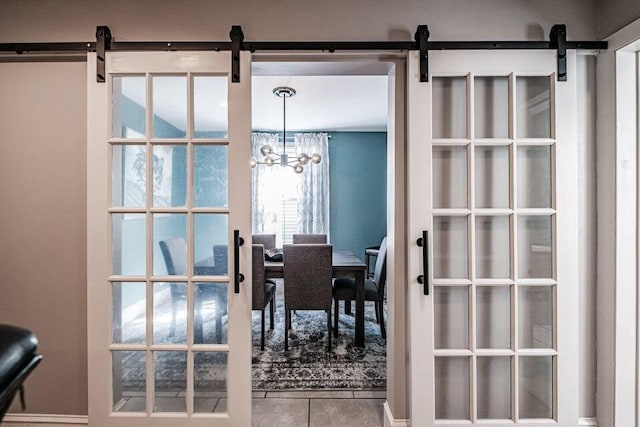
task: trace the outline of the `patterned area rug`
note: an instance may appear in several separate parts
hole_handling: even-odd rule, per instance
[[[260,312],[254,310],[252,320],[253,337],[252,378],[254,390],[313,389],[386,389],[386,341],[381,337],[379,325],[375,321],[375,311],[373,302],[365,302],[365,348],[354,347],[353,342],[355,334],[355,314],[345,315],[343,303],[341,303],[338,338],[332,337],[332,350],[328,353],[327,346],[326,312],[318,311],[298,311],[292,314],[292,329],[289,336],[289,350],[284,352],[284,300],[282,283],[278,281],[274,330],[269,329],[268,307],[265,313],[265,351],[260,351]],[[352,313],[355,313],[355,303],[352,303]]]

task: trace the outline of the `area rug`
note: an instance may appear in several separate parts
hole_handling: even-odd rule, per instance
[[[279,281],[276,298],[276,312],[274,330],[269,330],[268,307],[265,314],[265,351],[260,351],[260,312],[254,310],[252,320],[253,339],[252,380],[254,390],[357,389],[386,389],[386,342],[381,336],[379,325],[375,321],[375,311],[373,302],[365,302],[365,348],[360,348],[353,345],[355,333],[355,314],[345,315],[342,302],[339,319],[339,338],[332,337],[332,351],[327,351],[327,339],[326,314],[321,311],[298,311],[292,314],[292,329],[289,333],[289,350],[284,352],[284,300],[282,282]],[[355,313],[355,303],[351,304]]]

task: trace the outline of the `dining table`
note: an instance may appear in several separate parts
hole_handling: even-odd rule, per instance
[[[365,277],[366,267],[365,262],[351,252],[347,251],[333,251],[332,256],[333,278],[354,278],[356,286],[355,317],[355,334],[354,345],[358,347],[365,347],[364,318],[364,307]],[[284,278],[284,262],[280,261],[273,261],[265,260],[265,278]]]
[[[334,250],[332,256],[333,278],[351,278],[355,279],[356,290],[355,311],[355,330],[354,345],[358,347],[365,347],[364,319],[364,301],[366,265],[363,260],[350,251],[344,251]],[[226,269],[219,271],[215,268],[213,256],[200,261],[195,264],[195,275],[208,275],[227,274]],[[265,260],[265,278],[284,278],[284,262],[280,261],[273,261]],[[345,312],[349,314],[350,308],[348,300],[345,304]]]

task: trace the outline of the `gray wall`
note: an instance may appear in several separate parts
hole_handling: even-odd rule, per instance
[[[0,160],[0,192],[4,199],[1,211],[0,271],[5,275],[0,302],[0,321],[22,324],[35,330],[41,338],[46,360],[29,382],[29,413],[86,414],[86,199],[86,112],[84,64],[25,64],[0,64]],[[109,25],[116,40],[227,40],[231,24],[242,24],[247,40],[386,40],[411,40],[418,24],[429,23],[432,40],[475,40],[546,39],[551,26],[558,22],[567,24],[569,40],[596,38],[597,6],[594,0],[488,0],[471,2],[467,0],[411,0],[376,2],[368,0],[307,2],[276,0],[267,3],[247,0],[229,2],[194,0],[188,3],[164,0],[115,1],[39,0],[2,0],[0,19],[0,42],[94,40],[96,25]],[[584,372],[582,381],[591,385],[581,389],[582,416],[592,416],[593,377]],[[286,27],[272,25],[283,16],[289,17]],[[606,18],[605,25],[618,26],[617,19]],[[618,16],[627,16],[627,7],[620,6]],[[582,313],[594,313],[593,307],[581,307]],[[391,406],[400,407],[404,402],[396,402]]]
[[[27,382],[27,403],[29,412],[65,414],[87,414],[86,256],[86,63],[35,64],[0,64],[0,193],[3,199],[0,214],[0,268],[3,278],[0,288],[0,322],[21,325],[34,331],[40,340],[40,347],[44,360]]]
[[[636,0],[598,0],[598,29],[597,36],[602,39],[606,38],[623,27],[640,18],[640,1]]]
[[[329,145],[330,171],[330,194],[331,242],[337,250],[348,250],[363,257],[365,247],[379,245],[386,232],[386,172],[387,132],[332,132]]]

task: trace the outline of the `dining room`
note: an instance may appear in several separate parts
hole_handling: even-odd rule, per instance
[[[388,77],[380,72],[387,64],[364,71],[359,63],[255,62],[252,69],[252,237],[253,249],[252,382],[254,393],[277,396],[319,395],[339,397],[358,395],[384,397],[386,388],[386,273],[387,157]]]

